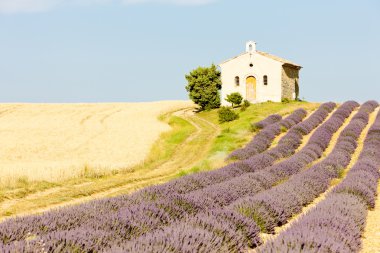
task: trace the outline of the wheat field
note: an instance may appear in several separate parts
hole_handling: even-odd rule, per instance
[[[158,117],[165,113],[192,106],[189,101],[161,101],[159,102],[137,103],[72,104],[0,104],[0,184],[7,185],[21,178],[32,180],[44,180],[52,182],[80,176],[87,171],[99,172],[112,171],[128,168],[137,164],[144,160],[149,151],[151,146],[161,133],[170,129],[169,125],[159,121]]]

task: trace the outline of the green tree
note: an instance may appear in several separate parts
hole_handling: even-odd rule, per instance
[[[240,105],[243,99],[242,95],[238,92],[233,92],[235,93],[232,93],[228,95],[227,96],[226,101],[231,103],[233,108],[235,104],[236,105]]]
[[[220,107],[220,96],[219,91],[221,88],[221,81],[220,77],[221,73],[213,63],[210,67],[198,67],[197,69],[193,70],[187,75],[185,76],[188,83],[186,89],[189,93],[189,98],[196,104],[200,106],[200,110],[208,110]]]

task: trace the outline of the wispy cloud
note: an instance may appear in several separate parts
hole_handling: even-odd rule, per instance
[[[57,5],[62,1],[60,0],[0,0],[0,12],[10,13],[19,12],[28,12],[45,11]]]
[[[151,3],[162,3],[167,4],[186,5],[201,5],[208,4],[214,2],[216,2],[216,0],[122,0],[122,3],[127,4],[132,4]]]
[[[125,5],[141,4],[146,3],[174,4],[179,5],[198,5],[209,4],[218,0],[0,0],[0,13],[8,13],[31,12],[38,12],[47,11],[65,5],[82,5],[105,4],[115,2]]]

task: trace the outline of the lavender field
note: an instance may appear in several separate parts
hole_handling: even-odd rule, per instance
[[[271,115],[259,122],[251,122],[258,131],[246,146],[231,153],[228,157],[228,165],[218,169],[184,176],[161,185],[148,187],[132,194],[98,200],[79,205],[57,209],[42,214],[9,219],[0,224],[0,252],[190,252],[360,252],[368,211],[376,207],[376,200],[380,171],[380,114],[377,101],[370,101],[360,104],[351,100],[339,105],[332,102],[322,104],[309,116],[304,109],[297,109],[287,116]],[[311,209],[303,214],[303,208],[313,205]],[[287,228],[279,232],[278,228],[287,224]],[[323,194],[323,199],[315,201]],[[277,137],[279,142],[273,143]]]

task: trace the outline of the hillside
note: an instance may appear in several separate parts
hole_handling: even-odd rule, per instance
[[[152,146],[148,155],[144,158],[144,162],[133,167],[118,171],[111,171],[112,166],[115,162],[111,154],[101,162],[108,163],[107,170],[97,171],[89,171],[72,179],[59,179],[45,177],[43,182],[40,178],[22,178],[16,181],[14,186],[3,185],[0,192],[0,213],[3,218],[12,215],[39,212],[64,205],[77,203],[107,196],[114,196],[133,191],[142,187],[164,182],[174,178],[199,171],[213,169],[225,164],[224,160],[229,152],[245,144],[252,138],[253,134],[250,130],[250,123],[264,119],[268,114],[277,113],[285,115],[297,108],[302,107],[310,111],[316,108],[317,104],[307,103],[292,103],[288,104],[274,103],[264,103],[250,106],[245,112],[241,112],[238,120],[220,125],[218,119],[216,110],[194,114],[190,108],[161,116],[162,125],[171,126],[171,130],[162,134],[158,141]],[[113,121],[117,125],[112,128],[120,128],[120,124],[131,125],[131,120],[127,117],[119,122]],[[41,175],[40,169],[35,170],[31,167],[24,171],[24,175],[32,174]],[[136,160],[135,152],[129,153],[125,152],[124,161]],[[121,136],[135,138],[136,132],[125,129]],[[106,154],[112,153],[114,146],[102,147]],[[136,119],[141,117],[134,115],[132,125],[138,126]],[[93,114],[93,118],[100,118],[103,112]],[[70,132],[77,132],[81,129],[71,129]],[[76,138],[71,138],[72,143],[77,143]],[[140,131],[144,133],[144,141],[146,141],[146,131]],[[123,152],[118,148],[115,152],[119,154]],[[65,167],[58,167],[57,171],[61,171]],[[76,171],[69,170],[67,173],[72,174]],[[117,134],[111,133],[117,139]],[[71,111],[76,107],[71,106]],[[51,107],[51,111],[57,110]],[[98,156],[104,158],[104,154]],[[141,157],[142,153],[136,156]]]
[[[188,119],[196,129],[176,147],[171,158],[159,166],[148,169],[139,168],[153,179],[147,185],[154,184],[131,194],[97,200],[46,212],[41,215],[31,215],[8,220],[0,224],[0,248],[4,251],[30,251],[123,252],[338,252],[378,252],[377,239],[372,234],[380,233],[375,224],[379,210],[377,191],[380,174],[380,117],[379,104],[373,100],[360,105],[352,100],[339,105],[331,102],[318,105],[294,103],[286,105],[268,103],[255,105],[241,115],[240,120],[217,127],[212,121],[215,115],[213,111],[194,115],[185,113],[182,117]],[[255,135],[242,125],[250,124],[248,118],[258,112],[261,106],[262,111],[279,109],[285,115],[256,116],[262,120],[255,124]],[[180,161],[174,157],[186,158],[187,154],[202,157],[189,163],[179,171],[171,170],[166,164],[175,165]],[[209,136],[204,136],[193,143],[199,136],[193,134],[202,132],[202,127],[189,119],[196,117],[213,129]],[[215,168],[209,166],[218,162],[227,161]],[[249,135],[251,140],[247,143],[241,140]],[[176,136],[173,132],[160,141]],[[226,141],[241,144],[221,145]],[[185,149],[193,144],[192,151]],[[313,110],[308,112],[299,106]],[[206,145],[208,152],[200,148]]]

